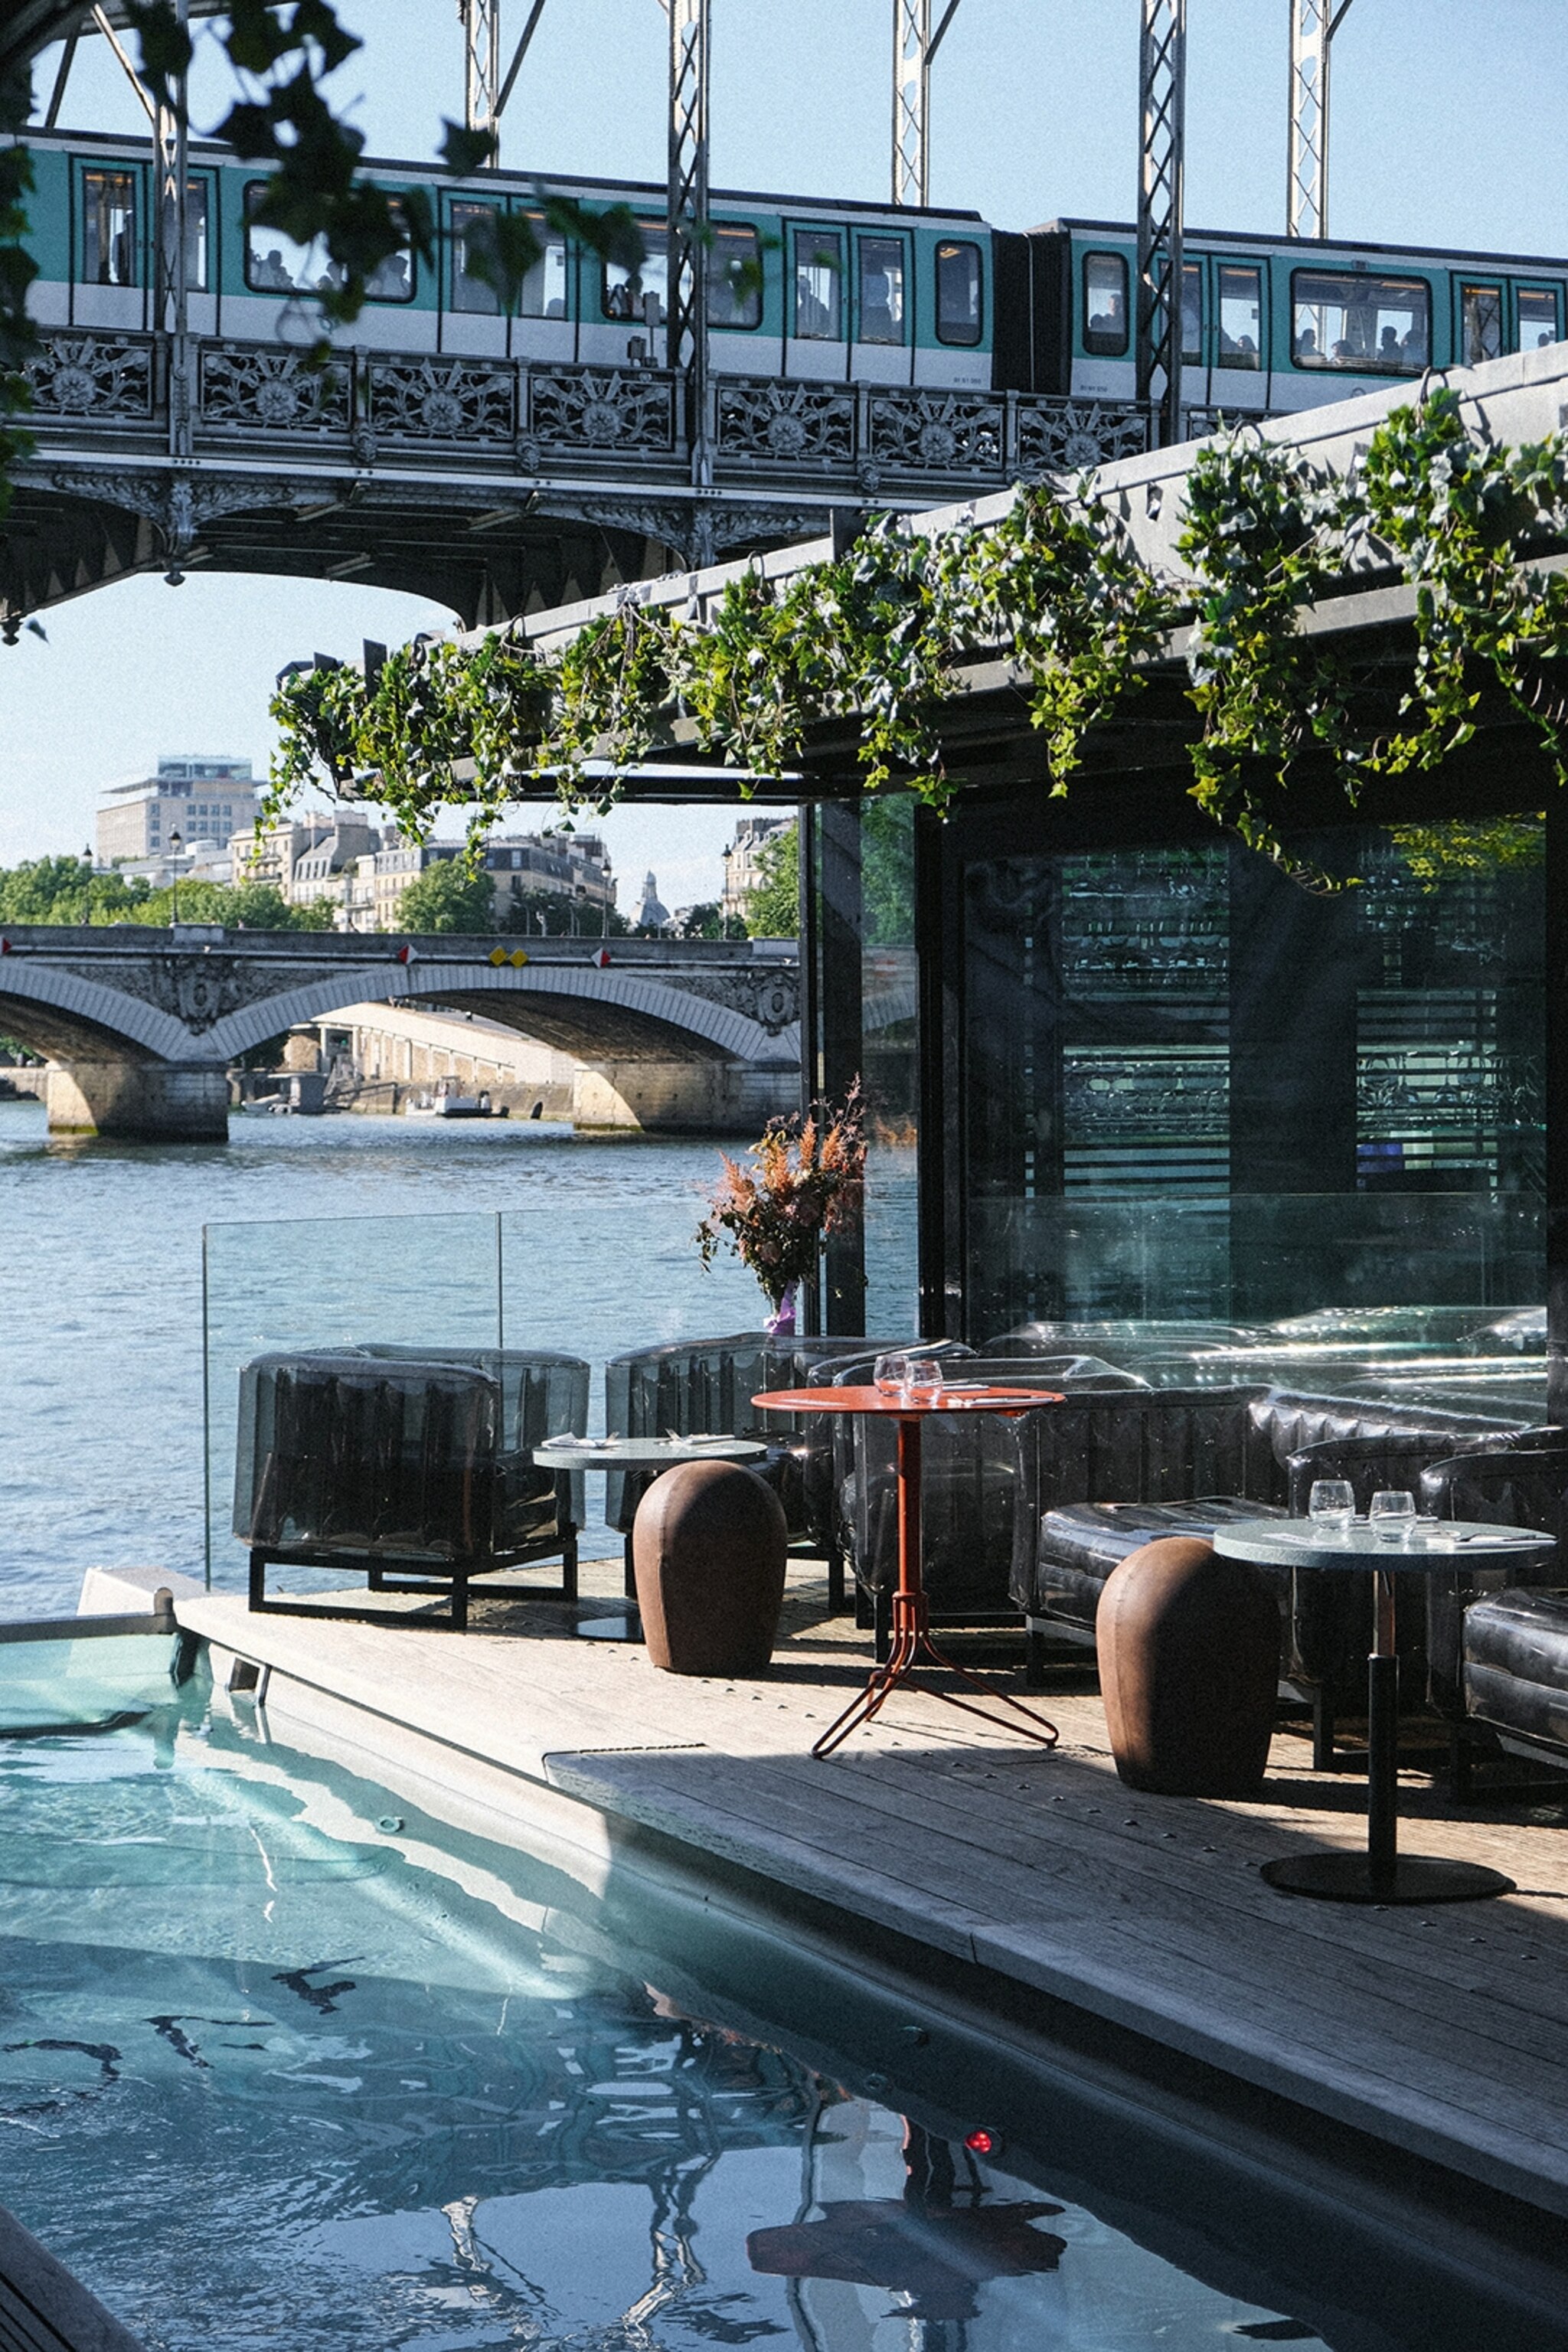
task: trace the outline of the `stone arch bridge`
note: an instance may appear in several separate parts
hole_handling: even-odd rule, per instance
[[[227,1136],[228,1067],[242,1055],[289,1030],[367,1001],[477,1012],[591,1064],[613,1066],[635,1095],[637,1071],[705,1065],[710,1117],[745,1124],[791,1094],[800,1055],[798,956],[792,942],[683,942],[470,937],[248,932],[193,924],[172,929],[14,927],[0,940],[0,1031],[49,1058],[46,1094],[52,1133],[212,1141]]]

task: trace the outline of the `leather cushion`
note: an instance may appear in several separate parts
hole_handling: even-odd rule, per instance
[[[1503,1730],[1568,1748],[1568,1591],[1515,1589],[1474,1602],[1465,1612],[1463,1626],[1463,1687],[1467,1711],[1474,1718]]]

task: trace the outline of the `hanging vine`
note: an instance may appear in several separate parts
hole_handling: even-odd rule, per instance
[[[701,623],[630,597],[547,657],[510,629],[469,646],[425,639],[390,656],[370,682],[347,668],[300,669],[279,684],[275,803],[311,780],[384,799],[414,835],[450,803],[478,803],[478,828],[537,780],[549,779],[566,803],[613,801],[620,772],[638,763],[684,713],[702,746],[758,774],[788,772],[824,723],[847,722],[868,792],[897,784],[942,807],[953,789],[943,762],[940,719],[965,661],[986,651],[1008,654],[1026,676],[1031,720],[1045,737],[1053,794],[1067,792],[1089,735],[1144,686],[1179,625],[1190,622],[1186,693],[1201,724],[1190,750],[1197,803],[1258,851],[1287,858],[1263,797],[1310,751],[1329,755],[1352,806],[1365,777],[1430,766],[1468,738],[1489,677],[1536,727],[1560,771],[1568,773],[1568,579],[1538,560],[1568,540],[1568,439],[1500,451],[1467,427],[1456,395],[1441,385],[1383,422],[1352,475],[1336,478],[1251,427],[1202,445],[1190,468],[1177,549],[1185,576],[1163,577],[1145,562],[1090,477],[1075,486],[1022,488],[999,523],[927,534],[884,517],[838,560],[804,567],[781,584],[752,569],[731,580]],[[1300,626],[1307,608],[1342,588],[1346,566],[1368,553],[1415,589],[1414,674],[1393,726],[1368,696],[1362,668]]]

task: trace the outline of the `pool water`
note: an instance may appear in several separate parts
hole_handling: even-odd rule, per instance
[[[788,2051],[696,2016],[668,1987],[609,1963],[560,1902],[557,1873],[396,1811],[385,1793],[206,1717],[197,1697],[128,1729],[0,1743],[0,2136],[6,2203],[156,2352],[221,2344],[248,2352],[468,2352],[498,2346],[712,2347],[782,2337],[846,2352],[964,2344],[973,2352],[1215,2346],[1284,2315],[1215,2293],[1066,2200],[819,2074]]]
[[[779,2339],[818,2352],[1210,2352],[1247,2341],[1397,2352],[1473,2345],[1413,2305],[1410,2333],[1356,2302],[1356,2274],[1380,2275],[1343,2221],[1255,2219],[1216,2182],[1212,2152],[1184,2168],[1112,2103],[1098,2110],[1068,2079],[1032,2089],[999,2131],[1007,2063],[998,2051],[921,2077],[927,2033],[861,1981],[832,1984],[798,1954],[698,1901],[688,1930],[679,1907],[433,1821],[367,1780],[271,1738],[264,1707],[211,1699],[200,1676],[132,1726],[0,1742],[0,2197],[155,2352],[487,2352],[498,2347],[679,2352]],[[907,2051],[910,2082],[893,2076],[887,2052]],[[1542,2343],[1503,2329],[1489,2344]],[[964,2145],[989,2120],[992,2147]]]

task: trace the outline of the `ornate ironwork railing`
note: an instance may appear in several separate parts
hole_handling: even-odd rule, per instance
[[[353,464],[373,466],[381,446],[505,466],[527,476],[563,463],[602,471],[678,467],[688,456],[678,377],[648,367],[549,364],[447,354],[351,353],[317,368],[304,352],[278,344],[208,340],[194,345],[193,423],[195,440],[221,452],[242,441],[282,463],[289,441],[310,447],[342,444]],[[711,442],[721,476],[847,480],[865,497],[892,483],[915,484],[932,497],[1051,473],[1073,473],[1140,451],[1147,445],[1146,415],[1134,406],[1020,394],[835,384],[757,377],[719,377],[710,390]],[[170,357],[163,338],[85,331],[50,333],[28,370],[37,425],[116,429],[154,426],[168,420]]]

